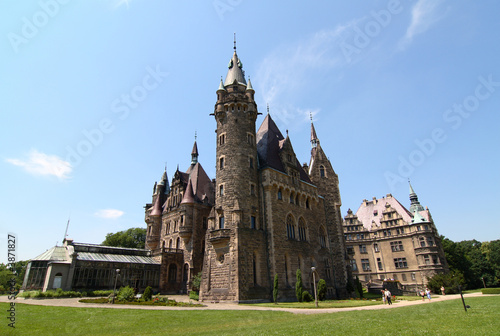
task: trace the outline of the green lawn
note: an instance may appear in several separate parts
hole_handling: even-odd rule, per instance
[[[376,301],[368,300],[327,300],[323,301],[318,301],[318,309],[327,308],[336,308],[357,307],[373,305],[378,305],[383,304],[381,300]],[[278,304],[270,303],[266,303],[246,304],[249,306],[270,307],[273,308],[279,307],[280,308],[307,308],[316,309],[314,300],[313,302],[279,302]]]
[[[193,335],[336,335],[343,334],[366,335],[380,335],[384,334],[401,335],[498,335],[500,328],[500,296],[482,297],[466,298],[466,303],[472,306],[466,314],[459,299],[401,308],[370,311],[355,311],[325,314],[305,315],[274,311],[211,311],[207,310],[169,311],[122,309],[49,307],[20,304],[16,304],[16,331],[9,330],[4,316],[0,329],[0,335]],[[0,309],[6,317],[7,303],[0,303]]]

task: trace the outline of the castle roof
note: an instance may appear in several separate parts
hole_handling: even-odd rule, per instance
[[[431,220],[427,210],[419,211],[413,214],[409,211],[395,198],[390,194],[385,197],[378,199],[374,199],[371,201],[364,200],[363,202],[355,214],[360,222],[361,222],[366,229],[370,230],[373,222],[378,226],[380,226],[380,221],[383,217],[383,213],[388,205],[399,214],[406,223],[410,224],[414,224],[418,222],[426,221],[427,222]]]
[[[193,197],[198,201],[202,201],[208,197],[208,203],[214,203],[213,194],[213,186],[212,182],[208,176],[199,162],[195,164],[191,164],[186,173],[182,173],[182,176],[187,184],[191,183]]]
[[[257,148],[259,159],[259,165],[263,168],[267,167],[275,169],[284,173],[286,173],[286,171],[279,154],[285,145],[290,142],[289,136],[285,139],[269,114],[267,114],[259,129],[256,134]],[[306,173],[298,160],[295,161],[300,175],[300,180],[311,183],[311,181],[307,173]]]
[[[242,64],[236,53],[236,48],[233,55],[233,56],[230,61],[228,67],[229,69],[226,78],[224,82],[224,86],[227,86],[232,84],[236,81],[238,84],[247,85],[242,68]]]

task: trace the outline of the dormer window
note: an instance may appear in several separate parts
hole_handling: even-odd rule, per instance
[[[292,162],[292,155],[291,154],[287,154],[287,158],[288,162]]]
[[[320,166],[320,177],[325,177],[326,175],[324,166]]]

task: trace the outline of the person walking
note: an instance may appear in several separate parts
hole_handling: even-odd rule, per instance
[[[392,295],[390,291],[387,288],[385,291],[385,294],[388,305],[392,305],[391,295]]]
[[[426,293],[422,290],[420,290],[420,296],[422,297],[422,301],[426,300],[425,299],[425,297]]]
[[[382,293],[382,299],[384,306],[386,303],[386,297],[385,290],[382,289],[381,291]]]
[[[429,299],[430,302],[431,300],[431,292],[427,287],[425,293],[426,294],[428,299]]]
[[[442,285],[440,289],[442,294],[444,297],[445,295],[445,287],[443,286]]]

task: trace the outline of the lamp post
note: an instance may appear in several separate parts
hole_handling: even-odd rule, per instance
[[[116,269],[116,273],[114,286],[113,295],[112,304],[114,304],[114,302],[116,295],[116,290],[117,280],[119,276],[120,272],[120,269]]]
[[[415,272],[412,272],[412,275],[415,280],[415,286],[416,294],[418,297],[418,287],[417,283],[416,274]]]
[[[312,267],[311,268],[313,275],[314,292],[315,300],[315,305],[317,309],[318,307],[318,302],[316,286],[315,275],[316,268],[314,266]]]

